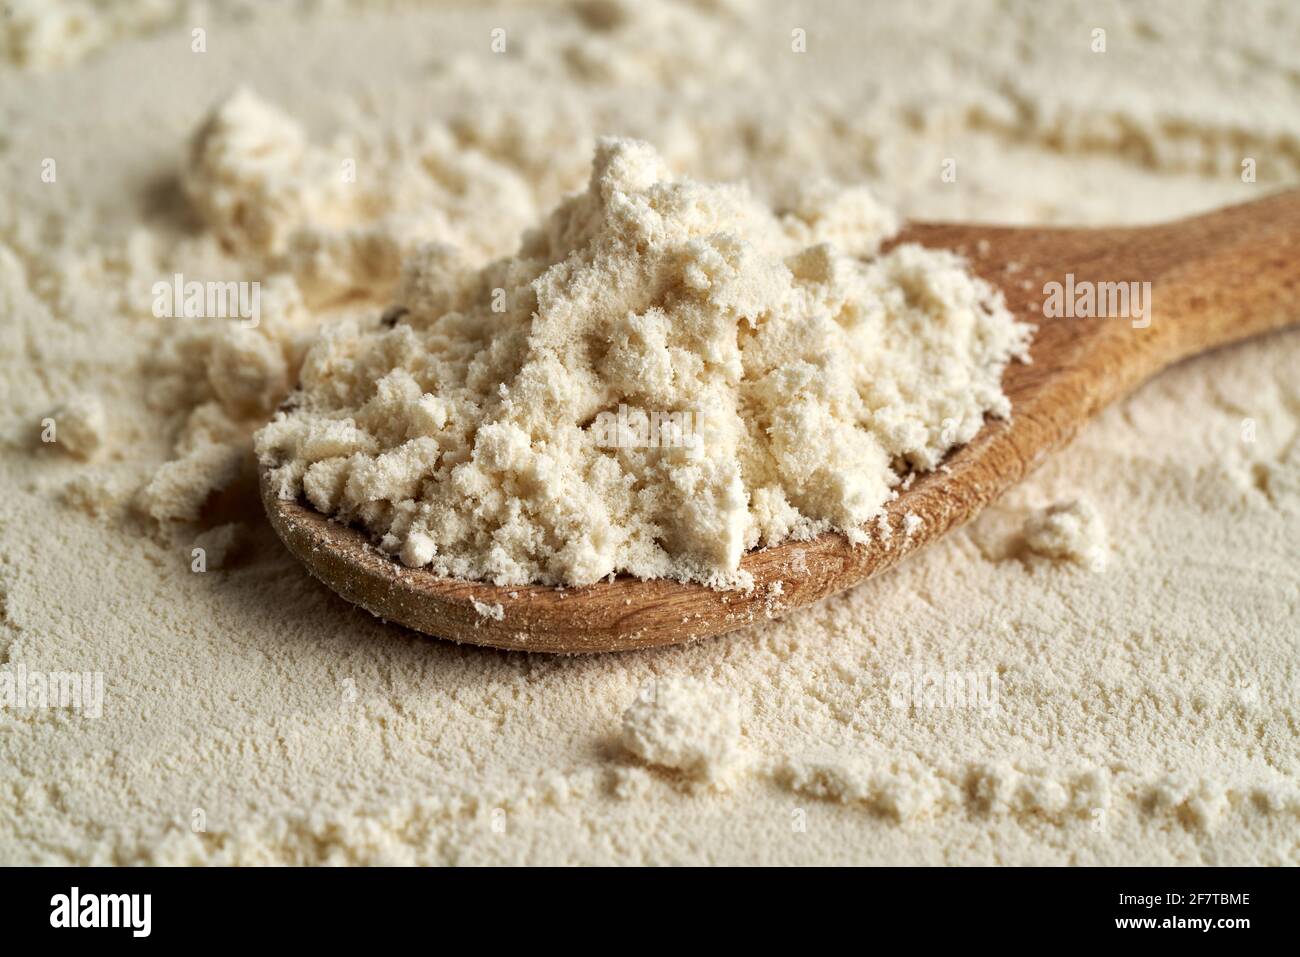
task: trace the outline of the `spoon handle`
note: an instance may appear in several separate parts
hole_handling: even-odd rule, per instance
[[[1300,321],[1300,190],[1291,190],[1193,218],[1137,230],[1130,245],[1137,272],[1147,274],[1151,287],[1152,327],[1162,341],[1165,364]]]

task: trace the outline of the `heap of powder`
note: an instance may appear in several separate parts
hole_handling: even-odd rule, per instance
[[[723,788],[743,763],[740,709],[734,697],[702,682],[679,679],[668,679],[647,684],[623,714],[622,743],[627,750],[646,764],[679,772],[689,780]]]
[[[1024,542],[1028,551],[1039,556],[1077,563],[1097,571],[1105,566],[1107,548],[1104,524],[1095,507],[1085,501],[1072,500],[1054,504],[1030,517],[1023,530]]]
[[[83,393],[73,396],[50,413],[48,420],[52,425],[51,437],[57,442],[57,446],[71,456],[86,459],[92,458],[104,443],[108,428],[105,410],[98,396]]]
[[[396,132],[378,142],[340,142],[327,147],[312,145],[300,123],[246,89],[239,89],[219,104],[195,133],[183,179],[186,194],[201,219],[229,246],[293,275],[305,301],[312,306],[360,293],[384,294],[397,280],[403,258],[422,240],[453,241],[467,255],[487,259],[489,252],[509,247],[517,235],[536,218],[529,190],[518,174],[459,143],[443,128],[432,124]],[[357,179],[356,166],[380,172]]]
[[[361,524],[406,564],[455,577],[513,583],[591,583],[615,572],[744,586],[739,561],[746,549],[838,529],[860,539],[907,468],[932,469],[952,446],[970,440],[986,416],[1010,413],[999,382],[1009,360],[1024,356],[1030,328],[1013,320],[996,289],[968,273],[955,254],[907,245],[876,255],[897,221],[865,191],[809,183],[789,211],[773,212],[740,187],[674,179],[652,146],[608,137],[597,148],[588,190],[565,201],[524,238],[518,253],[473,270],[450,246],[426,243],[408,259],[391,320],[371,329],[345,323],[328,331],[306,356],[295,406],[258,433],[257,450],[285,498],[303,495],[321,512]]]

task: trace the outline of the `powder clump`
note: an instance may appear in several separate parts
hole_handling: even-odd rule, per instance
[[[80,394],[70,398],[49,414],[49,418],[53,424],[53,435],[57,447],[71,456],[84,460],[92,459],[105,443],[108,431],[107,417],[102,403],[98,397],[92,394]]]
[[[231,558],[236,556],[246,540],[247,530],[241,523],[225,523],[198,534],[194,540],[194,548],[202,550],[206,570],[213,570],[225,567]]]
[[[472,606],[479,617],[485,619],[489,619],[497,621],[503,621],[505,617],[504,606],[500,603],[489,603],[481,602],[475,599],[471,599]]]
[[[1107,545],[1104,523],[1094,506],[1082,499],[1054,504],[1029,519],[1025,524],[1023,536],[1026,547],[1031,553],[1048,558],[1076,563],[1092,570],[1100,570],[1106,565]]]
[[[228,247],[292,275],[306,303],[316,307],[354,295],[387,295],[399,277],[402,261],[424,240],[453,242],[467,254],[484,260],[489,252],[505,247],[535,216],[531,191],[515,171],[460,143],[440,125],[395,131],[389,137],[344,139],[324,146],[312,143],[299,122],[243,87],[215,106],[192,138],[182,181],[187,196],[202,220]],[[370,172],[358,178],[357,167]]]
[[[859,806],[877,815],[902,823],[914,820],[932,812],[941,795],[941,788],[933,772],[910,764],[889,768],[874,768],[859,758],[789,757],[777,768],[776,781],[793,793],[842,804]]]
[[[326,332],[303,361],[300,401],[258,433],[256,449],[285,497],[305,496],[316,509],[364,526],[400,560],[448,576],[504,583],[588,584],[616,572],[744,587],[740,558],[747,549],[835,529],[852,530],[877,516],[904,468],[933,469],[949,448],[973,438],[987,414],[1007,416],[1011,408],[999,385],[1003,368],[1026,349],[1029,327],[1013,321],[996,289],[969,274],[955,254],[906,244],[877,256],[897,219],[860,188],[835,193],[817,182],[787,212],[773,212],[741,187],[675,179],[651,145],[608,137],[598,143],[588,190],[565,201],[526,235],[517,253],[475,269],[447,244],[427,243],[407,259],[392,327],[344,323]]]
[[[648,764],[680,772],[692,781],[724,787],[743,763],[739,703],[729,694],[690,679],[667,679],[647,685],[623,715],[622,742],[627,750]]]

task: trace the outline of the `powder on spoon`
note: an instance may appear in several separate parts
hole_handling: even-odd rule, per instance
[[[515,583],[588,584],[616,572],[744,587],[740,558],[746,550],[835,529],[861,540],[907,469],[928,470],[980,429],[985,415],[1010,414],[999,380],[1010,359],[1025,356],[1031,327],[1014,321],[996,288],[971,275],[956,254],[905,244],[879,255],[880,244],[897,230],[897,218],[866,191],[809,183],[790,210],[773,212],[742,187],[675,179],[649,144],[611,137],[598,143],[588,190],[566,200],[524,238],[517,253],[474,270],[448,246],[428,243],[406,260],[394,321],[368,329],[349,322],[326,331],[304,359],[298,403],[258,432],[257,450],[285,499],[304,495],[317,510],[363,526],[405,564],[460,578]]]

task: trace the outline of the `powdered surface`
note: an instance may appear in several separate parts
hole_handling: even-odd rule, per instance
[[[605,4],[548,9],[301,4],[236,20],[168,4],[117,19],[87,45],[6,37],[0,89],[0,388],[5,408],[0,483],[0,674],[102,673],[102,717],[70,708],[0,707],[0,861],[26,862],[503,862],[1298,863],[1298,590],[1294,543],[1300,538],[1300,340],[1284,333],[1178,366],[1102,416],[995,510],[881,578],[817,607],[713,641],[608,659],[551,660],[457,648],[384,625],[327,592],[284,553],[257,510],[251,437],[285,397],[322,325],[351,321],[366,329],[397,295],[400,258],[428,241],[460,249],[468,274],[516,251],[520,234],[588,183],[600,136],[652,142],[672,176],[702,183],[746,182],[756,204],[797,211],[804,182],[825,179],[828,193],[864,187],[887,207],[920,218],[1095,223],[1151,221],[1252,198],[1300,180],[1300,82],[1293,71],[1297,12],[1287,3],[1007,3],[985,12],[968,4]],[[151,287],[179,272],[189,281],[262,281],[260,321],[156,318]],[[1078,534],[1104,529],[1104,565],[1076,561]],[[673,688],[660,711],[648,710],[646,687]],[[74,445],[41,442],[44,419]],[[1088,502],[1095,518],[1048,509]],[[194,27],[207,28],[207,52],[194,52]]]

